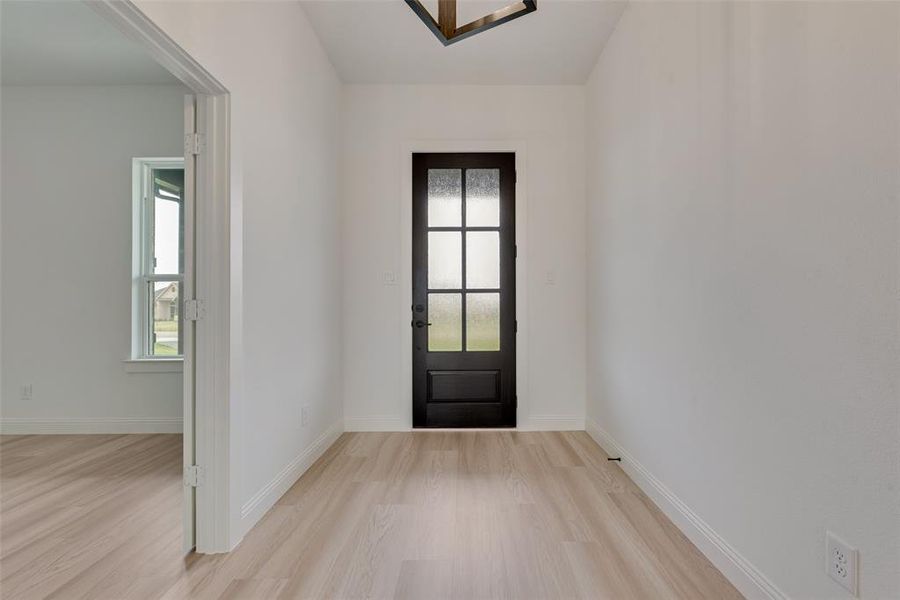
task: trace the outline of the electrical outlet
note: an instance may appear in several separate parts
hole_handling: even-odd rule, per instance
[[[858,551],[836,536],[831,531],[826,531],[826,546],[827,566],[826,570],[829,576],[850,592],[857,597],[857,577]]]
[[[383,285],[388,286],[392,286],[397,285],[397,277],[395,272],[391,271],[384,271],[382,274],[382,279]]]
[[[24,401],[28,401],[32,400],[33,394],[33,389],[32,384],[27,384],[22,386],[21,391],[21,399]]]
[[[301,407],[301,427],[307,427],[309,420],[309,405],[305,405]]]

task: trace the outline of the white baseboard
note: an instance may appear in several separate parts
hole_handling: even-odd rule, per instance
[[[585,421],[583,417],[562,415],[535,415],[526,419],[526,422],[520,424],[518,429],[524,431],[581,431],[585,430]]]
[[[391,416],[375,416],[371,417],[345,417],[344,422],[344,430],[352,432],[394,432],[411,431],[411,427],[403,417]],[[548,415],[539,415],[524,419],[516,429],[523,431],[582,431],[586,428],[583,417]]]
[[[115,434],[182,433],[182,419],[134,418],[71,418],[49,419],[21,418],[5,418],[0,421],[0,433],[8,435],[61,434]]]
[[[788,596],[774,585],[765,575],[715,531],[698,515],[672,492],[668,487],[641,464],[594,420],[589,417],[586,421],[586,431],[609,455],[621,457],[621,467],[631,478],[727,578],[743,594],[749,599],[788,600]]]
[[[374,416],[370,417],[345,417],[344,422],[344,430],[351,432],[389,432],[410,431],[411,427],[404,417],[397,416]]]
[[[331,426],[317,439],[294,459],[279,473],[241,507],[241,537],[254,526],[284,494],[322,455],[338,438],[343,431],[340,420]]]

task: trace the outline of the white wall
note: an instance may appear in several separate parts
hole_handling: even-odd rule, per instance
[[[825,575],[824,531],[829,528],[861,550],[860,592],[863,598],[900,598],[900,491],[898,433],[898,176],[900,5],[884,3],[631,3],[598,63],[588,85],[589,145],[589,426],[625,451],[790,598],[842,598],[848,595]]]
[[[482,141],[497,146],[518,142],[525,151],[525,173],[519,172],[520,191],[526,194],[527,231],[519,232],[521,260],[526,261],[527,275],[517,283],[525,288],[525,305],[518,306],[520,330],[527,330],[527,386],[518,388],[521,427],[583,428],[585,387],[585,227],[583,152],[584,95],[582,86],[399,86],[349,85],[344,88],[344,133],[342,166],[343,234],[343,359],[345,423],[348,429],[395,429],[411,426],[410,381],[404,374],[400,347],[409,337],[409,317],[402,312],[411,305],[402,285],[384,285],[382,273],[391,272],[409,280],[411,264],[401,260],[401,239],[411,233],[401,230],[401,202],[412,202],[404,196],[406,171],[400,161],[403,148],[456,144],[457,151],[483,148]],[[554,274],[555,284],[547,284],[547,272]]]
[[[319,450],[325,449],[341,430],[340,359],[340,255],[337,186],[340,94],[340,83],[298,3],[224,2],[161,2],[141,0],[138,6],[224,85],[231,94],[232,307],[235,326],[231,332],[232,356],[230,479],[231,544],[235,544],[293,482]],[[309,407],[309,424],[301,426],[301,406]]]
[[[132,158],[144,156],[182,156],[184,87],[175,85],[133,86],[31,86],[2,88],[2,188],[2,396],[2,427],[5,432],[101,432],[180,431],[182,412],[181,373],[126,373],[123,363],[131,349]],[[32,385],[32,400],[22,400],[21,387]]]

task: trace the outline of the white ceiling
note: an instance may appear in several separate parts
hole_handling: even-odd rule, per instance
[[[0,82],[7,85],[34,85],[145,84],[178,83],[177,79],[151,59],[142,49],[128,39],[83,2],[73,1],[21,1],[1,0],[0,5]]]
[[[584,83],[625,7],[625,1],[599,0],[538,0],[536,11],[445,48],[402,0],[304,0],[302,4],[341,78],[348,83],[387,83],[402,84],[425,83],[486,84],[580,84]],[[513,2],[489,0],[460,0],[457,23],[462,24],[485,15]],[[427,0],[422,3],[434,13],[438,0]]]

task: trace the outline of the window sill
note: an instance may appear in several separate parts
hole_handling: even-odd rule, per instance
[[[123,361],[125,371],[129,373],[158,373],[183,372],[183,358],[174,358],[158,359],[149,358],[145,359],[127,359]]]

